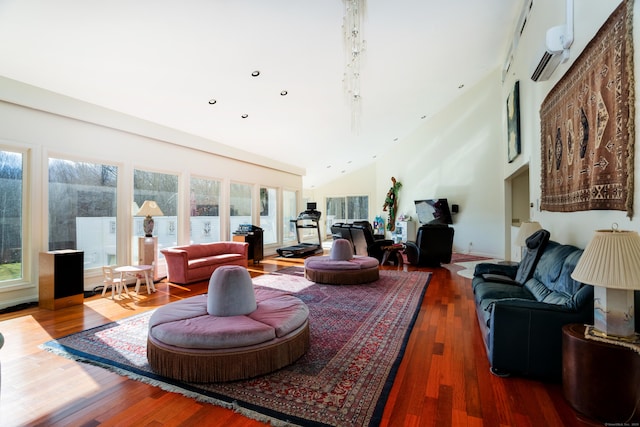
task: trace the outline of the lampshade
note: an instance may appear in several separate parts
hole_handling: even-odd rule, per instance
[[[526,246],[526,239],[534,233],[542,228],[540,224],[536,221],[529,221],[521,223],[519,232],[515,240],[515,245],[522,247]]]
[[[640,289],[640,235],[634,231],[614,230],[597,230],[594,236],[585,249],[571,276],[574,280],[588,284],[607,288],[622,289]]]
[[[138,212],[137,212],[136,216],[163,216],[163,213],[155,201],[145,200],[142,206]]]

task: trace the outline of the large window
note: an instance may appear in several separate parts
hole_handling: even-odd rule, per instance
[[[296,223],[291,221],[296,219],[298,215],[297,208],[297,195],[295,191],[283,190],[283,242],[285,242],[297,240],[296,229]]]
[[[327,219],[326,224],[327,229],[326,230],[327,235],[331,234],[331,224],[339,222],[350,222],[364,220],[368,220],[369,216],[368,211],[368,196],[359,195],[357,196],[333,197],[327,197],[326,202]]]
[[[178,176],[174,175],[140,170],[134,170],[134,194],[133,215],[135,215],[145,201],[155,201],[163,215],[153,216],[154,223],[153,236],[158,237],[158,248],[176,246],[178,241],[177,230],[177,209],[178,187]],[[145,235],[143,227],[144,216],[134,216],[134,228],[133,259],[138,260],[138,238]],[[164,258],[162,254],[158,254],[160,258]]]
[[[219,181],[212,180],[201,178],[191,178],[190,194],[190,239],[191,243],[198,243],[215,242],[220,241],[220,217],[219,213],[220,201],[220,189],[221,185]]]
[[[251,211],[252,203],[252,186],[247,184],[235,183],[230,183],[230,231],[233,232],[237,230],[240,224],[252,224],[252,219]]]
[[[22,257],[23,251],[23,176],[23,154],[9,151],[0,151],[0,282],[23,278],[23,261]]]
[[[95,268],[116,263],[116,191],[118,170],[115,166],[50,158],[49,163],[49,250],[74,249],[84,251],[84,269]]]
[[[270,244],[277,243],[277,190],[273,188],[268,188],[262,187],[260,190],[260,225],[263,230],[263,244]]]

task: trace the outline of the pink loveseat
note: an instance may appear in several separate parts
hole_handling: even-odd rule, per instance
[[[238,265],[248,268],[248,248],[249,244],[245,242],[214,242],[209,243],[178,246],[161,250],[165,257],[167,265],[168,279],[169,282],[179,284],[186,284],[209,279],[215,269],[223,265]]]

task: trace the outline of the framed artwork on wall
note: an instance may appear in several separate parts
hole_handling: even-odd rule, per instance
[[[519,81],[516,81],[512,90],[507,99],[507,115],[508,137],[508,160],[510,164],[521,152],[520,118],[519,97]]]

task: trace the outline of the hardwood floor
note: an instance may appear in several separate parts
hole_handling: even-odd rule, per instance
[[[162,282],[157,284],[158,293],[115,301],[97,296],[86,299],[83,305],[52,311],[30,308],[0,316],[0,331],[5,335],[5,345],[0,351],[2,373],[0,395],[0,426],[110,426],[114,425],[237,426],[259,426],[264,424],[251,420],[226,409],[203,403],[132,380],[95,366],[74,362],[39,349],[40,343],[128,316],[206,291],[207,283],[179,286]],[[428,288],[387,403],[381,426],[579,426],[590,425],[580,419],[565,401],[560,384],[551,384],[520,378],[499,378],[491,374],[476,319],[469,280],[455,273],[460,267],[450,265],[440,268],[418,270],[433,271],[434,275]],[[292,265],[299,265],[303,260],[285,260],[271,257],[250,268],[252,276],[264,274]]]

